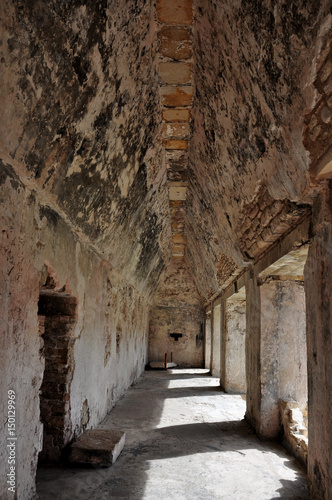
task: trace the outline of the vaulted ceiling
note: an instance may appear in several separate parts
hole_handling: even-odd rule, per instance
[[[190,0],[157,0],[156,7],[151,0],[92,0],[34,1],[18,0],[11,5],[1,2],[0,99],[2,125],[0,129],[0,157],[3,167],[13,169],[31,189],[35,190],[43,203],[69,222],[73,229],[141,291],[153,295],[162,274],[174,266],[174,259],[185,259],[203,302],[219,291],[225,282],[262,253],[288,229],[299,222],[310,210],[315,184],[310,177],[310,165],[329,150],[331,143],[322,136],[332,137],[330,115],[316,104],[331,94],[331,88],[315,85],[320,68],[330,61],[331,18],[329,1],[245,0],[226,1]],[[318,139],[322,144],[316,153],[314,146]],[[317,123],[313,124],[313,109]]]

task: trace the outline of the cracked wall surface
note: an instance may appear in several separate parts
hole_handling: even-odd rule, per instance
[[[299,227],[298,236],[290,238],[295,245],[310,245],[305,281],[307,293],[314,292],[313,305],[307,295],[307,318],[309,385],[309,437],[316,442],[308,456],[310,487],[319,496],[331,491],[330,424],[326,420],[318,430],[317,423],[332,401],[329,353],[331,246],[331,95],[331,14],[329,1],[243,0],[156,0],[72,0],[55,1],[9,0],[0,4],[0,222],[1,382],[3,390],[18,390],[18,436],[22,442],[18,464],[20,483],[18,494],[33,499],[35,473],[42,442],[39,393],[45,368],[45,352],[38,317],[38,299],[46,268],[60,293],[70,294],[77,302],[71,359],[69,439],[97,425],[130,385],[140,376],[146,363],[173,351],[174,361],[183,366],[204,366],[204,308],[221,305],[223,292],[238,293],[238,280],[247,285],[247,304],[255,304],[258,273],[288,250],[285,240]],[[251,372],[247,374],[248,414],[255,415],[258,346],[247,342]],[[247,310],[247,329],[255,329],[259,312]],[[1,459],[5,459],[5,433],[0,434]],[[184,334],[177,342],[168,335],[175,331]],[[1,476],[0,497],[6,490]],[[205,327],[211,337],[211,318]]]
[[[194,56],[194,70],[195,91],[192,110],[193,134],[189,151],[189,183],[186,218],[187,257],[197,285],[207,300],[220,290],[214,265],[225,255],[241,267],[255,258],[277,238],[277,230],[264,234],[257,233],[249,245],[245,240],[244,219],[249,217],[250,204],[262,184],[266,186],[271,208],[283,210],[289,220],[277,221],[281,225],[279,233],[283,233],[295,223],[299,210],[306,209],[295,205],[312,204],[312,188],[309,173],[310,159],[302,141],[305,111],[315,106],[315,89],[313,83],[322,51],[326,55],[326,44],[329,37],[329,2],[277,2],[223,2],[198,0],[195,5]],[[294,221],[289,213],[289,204],[293,203]],[[253,223],[258,226],[257,216],[253,214]],[[263,217],[269,218],[262,210]]]

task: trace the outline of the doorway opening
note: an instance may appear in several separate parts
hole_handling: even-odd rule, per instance
[[[65,287],[57,290],[55,279],[48,273],[45,283],[40,288],[38,307],[39,330],[44,342],[43,351],[45,366],[40,392],[40,416],[43,427],[43,446],[39,456],[39,463],[48,462],[58,462],[61,457],[62,451],[72,437],[70,398],[70,391],[74,368],[73,348],[75,339],[74,334],[76,320],[77,298],[66,292]]]

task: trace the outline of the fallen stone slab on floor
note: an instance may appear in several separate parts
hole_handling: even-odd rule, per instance
[[[150,368],[155,369],[165,369],[165,362],[161,361],[156,361],[154,362],[150,362]],[[177,366],[176,364],[172,362],[168,362],[167,365],[167,369],[169,368],[173,368]]]
[[[77,464],[85,464],[98,465],[102,467],[110,467],[116,461],[124,446],[126,433],[120,431],[97,429],[92,430],[87,430],[72,443],[70,447],[69,458],[69,462]]]

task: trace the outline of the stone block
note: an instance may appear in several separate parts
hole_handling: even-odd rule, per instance
[[[167,25],[191,25],[193,22],[193,9],[192,0],[158,0],[156,5],[157,13],[157,17],[158,21]]]
[[[190,83],[191,79],[191,64],[184,62],[164,62],[159,64],[159,73],[161,80],[163,84],[185,84]]]
[[[162,112],[163,121],[164,120],[167,122],[178,122],[189,121],[190,119],[191,114],[190,113],[190,109],[164,109]]]
[[[184,169],[182,169],[174,170],[169,168],[167,170],[167,180],[171,182],[187,182],[188,180],[188,170]]]
[[[172,243],[177,244],[184,244],[186,243],[185,238],[184,236],[177,233],[172,235]]]
[[[115,463],[124,446],[125,440],[125,432],[120,431],[97,429],[85,431],[79,438],[70,445],[69,460],[72,463],[98,465],[104,467],[108,467]]]
[[[173,107],[186,106],[190,106],[192,102],[192,86],[182,86],[170,87],[166,86],[160,88],[161,96],[161,101],[164,106]]]
[[[184,150],[169,150],[167,151],[166,152],[166,162],[167,168],[171,168],[175,170],[186,168],[187,168],[189,164],[189,160],[188,153],[183,151]]]
[[[184,256],[185,245],[183,244],[172,244],[172,252],[173,256],[177,256],[181,257]]]
[[[187,138],[190,134],[190,129],[189,124],[188,122],[182,123],[176,122],[174,123],[165,123],[163,126],[163,137],[166,138],[175,138],[182,139]]]
[[[174,59],[181,60],[185,60],[190,58],[192,54],[192,37],[190,29],[176,28],[165,28],[159,31],[158,36],[160,43],[159,51],[162,56],[167,57]]]
[[[164,145],[166,150],[187,150],[188,148],[188,141],[179,139],[171,139],[167,140],[163,140]]]
[[[181,186],[177,186],[179,187],[170,187],[169,190],[169,198],[171,201],[184,200],[186,199],[186,195],[187,187]]]

